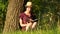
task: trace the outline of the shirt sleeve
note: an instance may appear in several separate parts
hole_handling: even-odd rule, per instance
[[[21,14],[20,13],[19,18],[23,19],[23,14]]]

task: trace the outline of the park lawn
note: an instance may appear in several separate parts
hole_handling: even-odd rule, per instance
[[[34,31],[26,31],[28,32],[24,31],[20,31],[10,32],[6,34],[60,34],[60,31],[58,30],[36,30]]]
[[[5,33],[6,34],[60,34],[60,28],[55,28],[57,29],[47,30],[41,30],[43,29],[39,30],[34,30],[32,31],[33,30],[26,31],[28,32],[24,31],[18,30],[17,31]],[[2,32],[0,32],[0,34],[2,34]]]

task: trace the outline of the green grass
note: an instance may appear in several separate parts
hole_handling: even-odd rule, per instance
[[[18,31],[7,33],[8,34],[60,34],[60,31],[58,30],[39,30],[35,31],[26,31],[28,32],[24,31]]]
[[[55,29],[49,30],[38,30],[30,31],[30,30],[26,32],[27,31],[19,31],[21,30],[13,32],[9,32],[6,34],[60,34],[60,27],[59,29]],[[1,34],[1,33],[0,32],[0,34]]]

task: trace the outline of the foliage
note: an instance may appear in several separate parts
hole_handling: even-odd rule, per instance
[[[54,29],[57,25],[58,21],[60,18],[58,18],[60,15],[57,13],[60,13],[59,7],[60,9],[59,5],[60,7],[60,0],[32,0],[33,4],[33,12],[35,13],[37,18],[39,19],[40,17],[40,20],[38,22],[38,26],[39,28],[44,29],[49,29],[53,28]],[[40,26],[41,27],[39,27],[39,26]]]
[[[6,15],[7,7],[7,0],[0,0],[0,31],[2,31],[5,19]]]
[[[32,8],[33,10],[32,11],[34,12],[38,20],[38,25],[37,25],[38,26],[37,29],[44,29],[45,31],[46,29],[55,29],[59,25],[60,22],[60,0],[32,0],[33,6]],[[6,12],[7,12],[7,5],[8,5],[8,0],[0,0],[0,24],[2,24],[0,25],[0,31],[4,24],[5,18],[6,17]],[[2,25],[2,27],[1,26]],[[2,25],[3,24],[3,25]]]

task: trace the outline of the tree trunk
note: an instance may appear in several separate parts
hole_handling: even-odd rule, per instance
[[[23,0],[8,0],[9,2],[7,10],[6,19],[3,31],[3,34],[5,34],[7,32],[16,31],[14,30],[18,29],[19,25],[18,27],[19,19],[19,14],[23,5]]]

